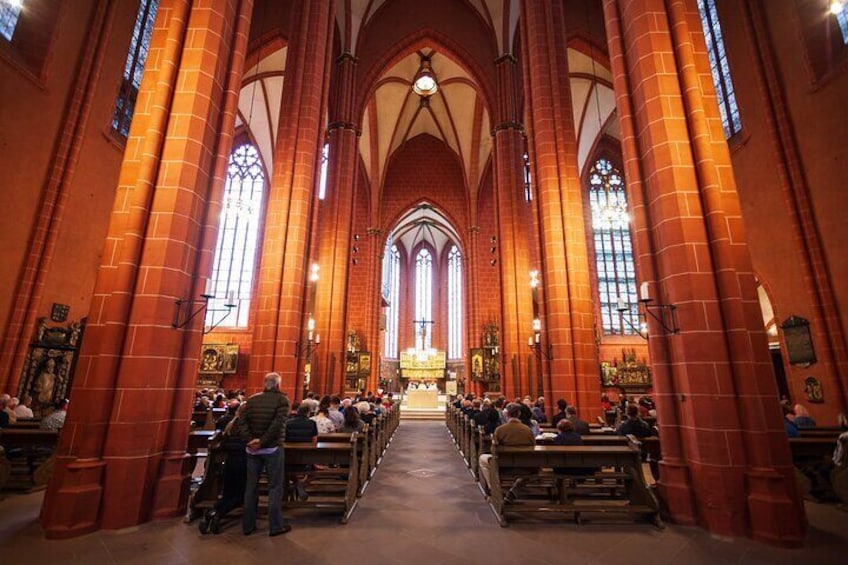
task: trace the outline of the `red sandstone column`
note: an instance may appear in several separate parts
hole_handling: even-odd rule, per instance
[[[344,382],[345,377],[346,333],[347,301],[365,301],[364,288],[349,288],[348,277],[350,270],[354,205],[357,171],[357,129],[353,121],[353,101],[356,60],[351,54],[343,54],[336,63],[335,96],[328,132],[330,145],[326,196],[320,211],[318,262],[321,274],[318,290],[318,302],[316,306],[316,322],[322,333],[322,344],[318,354],[323,368],[320,374],[323,382],[315,384],[323,391],[330,378],[326,371],[333,370],[332,383]],[[333,354],[336,360],[331,367],[330,359]]]
[[[776,543],[793,544],[803,540],[803,509],[797,497],[789,453],[778,407],[775,381],[766,354],[766,341],[757,311],[753,282],[729,155],[720,124],[696,3],[676,0],[621,0],[607,7],[607,16],[615,11],[623,25],[622,44],[632,92],[639,156],[643,166],[644,192],[656,247],[656,284],[652,285],[652,297],[678,306],[679,334],[668,339],[669,353],[651,350],[652,357],[674,376],[675,400],[661,404],[660,420],[670,407],[679,420],[683,451],[693,486],[697,520],[712,531],[725,535],[749,535]],[[670,383],[656,382],[658,390]]]
[[[526,337],[532,334],[532,319],[533,313],[529,273],[531,269],[527,233],[522,222],[521,208],[524,204],[523,153],[524,140],[518,112],[517,89],[519,78],[516,59],[510,55],[504,55],[496,61],[498,77],[498,105],[494,135],[496,195],[498,208],[500,252],[500,271],[502,283],[501,380],[509,383],[520,382],[519,390],[511,391],[514,395],[535,394],[530,385],[530,375],[522,369],[521,363],[513,363],[512,359],[526,352]]]
[[[594,340],[593,315],[582,192],[577,166],[575,134],[568,71],[564,18],[561,3],[529,0],[522,4],[522,39],[526,62],[525,82],[526,104],[533,150],[542,250],[541,282],[544,290],[542,325],[542,346],[551,345],[553,359],[545,364],[545,394],[549,403],[554,399],[562,397],[579,406],[586,416],[597,410],[600,394],[597,352]]]
[[[615,91],[618,118],[621,130],[621,142],[627,186],[627,198],[630,209],[634,251],[641,281],[656,281],[655,251],[657,244],[650,228],[653,224],[646,201],[645,186],[637,141],[630,82],[623,50],[621,25],[616,0],[605,0],[604,5],[607,38]],[[682,450],[679,411],[673,376],[670,365],[667,339],[659,322],[648,316],[647,320],[651,337],[649,344],[652,362],[653,390],[652,394],[662,418],[659,422],[659,432],[662,448],[661,472],[658,486],[665,511],[678,523],[696,524],[696,514],[693,493],[687,465]]]
[[[463,390],[467,392],[481,393],[482,386],[478,383],[471,380],[471,360],[467,352],[472,348],[479,347],[479,329],[482,325],[479,302],[479,282],[477,266],[480,260],[480,228],[477,221],[478,211],[472,209],[473,220],[468,230],[468,256],[464,257],[463,272],[465,279],[464,293],[465,311],[465,329],[464,338],[465,350],[462,355],[465,360],[464,385]],[[505,381],[501,378],[501,391],[505,390],[504,386]]]
[[[92,322],[80,357],[73,401],[57,455],[56,468],[45,499],[42,520],[48,537],[69,537],[102,527],[119,528],[137,524],[156,515],[171,515],[182,509],[186,494],[186,469],[178,452],[184,449],[201,332],[202,321],[176,332],[172,326],[177,298],[199,295],[203,282],[195,271],[201,261],[201,246],[215,244],[202,238],[209,204],[214,151],[229,149],[217,143],[228,73],[232,64],[241,65],[245,53],[232,56],[238,0],[208,0],[189,3],[175,0],[160,5],[147,69],[140,90],[91,311]],[[240,34],[246,34],[246,22],[240,20]],[[242,2],[245,13],[250,11],[250,2]]]
[[[301,378],[297,373],[296,343],[302,341],[305,282],[308,274],[307,262],[308,240],[318,160],[323,137],[321,112],[326,94],[327,69],[326,65],[333,29],[333,3],[327,0],[294,3],[287,62],[286,81],[283,90],[279,130],[274,155],[274,170],[270,186],[258,287],[258,303],[248,378],[249,393],[260,389],[263,376],[269,371],[279,371],[283,378],[282,389],[292,397],[301,387]]]

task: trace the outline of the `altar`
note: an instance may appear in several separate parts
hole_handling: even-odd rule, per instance
[[[438,408],[438,390],[433,389],[429,390],[413,390],[407,391],[407,407],[411,409],[434,409]]]

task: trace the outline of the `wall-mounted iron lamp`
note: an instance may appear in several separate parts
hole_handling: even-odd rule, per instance
[[[648,281],[644,281],[640,286],[638,305],[639,326],[634,325],[629,318],[622,315],[631,310],[631,304],[626,302],[619,295],[616,308],[623,321],[641,337],[647,340],[649,336],[647,329],[646,316],[650,316],[660,324],[666,334],[677,334],[680,330],[677,322],[676,311],[676,305],[657,303],[650,297]]]
[[[543,358],[549,361],[553,360],[552,347],[549,343],[543,348],[541,341],[541,321],[538,317],[533,320],[533,335],[528,338],[528,346],[538,358]]]
[[[202,335],[208,334],[220,325],[230,314],[236,306],[234,291],[229,291],[223,308],[209,308],[209,301],[215,298],[213,291],[213,281],[207,280],[206,288],[203,294],[198,298],[194,299],[186,298],[182,298],[175,301],[176,310],[172,325],[172,329],[181,329],[187,327],[193,319],[202,313],[213,313],[212,322],[207,328],[204,324],[202,331]],[[224,314],[215,322],[215,313],[224,312]]]
[[[314,332],[315,328],[315,322],[314,318],[310,317],[307,323],[307,340],[302,349],[300,341],[295,343],[295,357],[299,358],[302,354],[306,359],[310,359],[321,343],[320,334]]]

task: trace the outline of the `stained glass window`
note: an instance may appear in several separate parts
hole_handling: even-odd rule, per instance
[[[728,62],[717,12],[714,0],[697,0],[707,47],[713,81],[716,90],[721,118],[726,138],[730,138],[742,129],[739,109],[736,100]]]
[[[326,186],[328,173],[329,151],[329,143],[325,143],[322,149],[319,186],[319,199],[324,200],[326,193]]]
[[[624,181],[620,172],[609,160],[601,158],[595,162],[589,174],[589,197],[592,220],[601,322],[605,335],[623,335],[634,334],[639,322],[634,262]],[[619,297],[628,308],[620,314],[618,309]]]
[[[432,320],[431,316],[432,310],[432,270],[433,262],[431,253],[424,247],[418,253],[416,257],[416,265],[415,312],[416,320],[423,321],[428,321]],[[416,325],[416,338],[417,345],[426,349],[431,347],[431,333],[428,327],[429,324]],[[421,340],[423,332],[423,344]]]
[[[121,87],[117,99],[112,121],[112,131],[117,135],[124,138],[128,137],[130,127],[146,61],[155,19],[159,4],[159,0],[141,0],[133,32],[132,40],[125,65]]]
[[[258,233],[265,183],[264,174],[257,149],[248,142],[236,147],[230,155],[225,191],[211,278],[211,293],[216,297],[210,300],[207,316],[207,325],[211,325],[219,320],[224,313],[210,311],[216,309],[224,309],[227,304],[236,304],[234,309],[220,325],[228,327],[247,327],[256,264]]]
[[[845,4],[841,11],[835,14],[843,39],[844,44],[848,45],[848,4]]]
[[[523,155],[524,175],[524,194],[526,203],[532,201],[532,182],[531,169],[530,164],[529,155],[526,150]]]
[[[457,246],[453,245],[449,251],[448,260],[448,312],[449,324],[448,331],[449,335],[448,354],[449,359],[460,359],[462,355],[462,311],[463,307],[462,292],[462,256]]]
[[[389,305],[386,316],[386,335],[384,353],[385,357],[394,359],[398,358],[399,301],[400,291],[400,254],[397,248],[389,239],[390,246],[384,258],[384,270],[383,274],[385,293],[388,297]]]
[[[23,4],[23,0],[0,0],[0,35],[8,41],[11,41],[15,31]]]

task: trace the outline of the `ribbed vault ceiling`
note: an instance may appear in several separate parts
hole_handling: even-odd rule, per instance
[[[392,154],[407,141],[420,134],[428,134],[445,142],[455,154],[462,167],[467,187],[477,187],[491,150],[490,122],[488,112],[478,92],[478,87],[468,73],[451,59],[432,49],[423,49],[419,52],[411,53],[384,72],[379,79],[375,93],[366,108],[362,122],[362,134],[359,146],[366,172],[372,183],[381,183]],[[425,104],[421,104],[421,98],[411,90],[412,81],[419,68],[422,55],[430,56],[433,71],[439,84],[439,91]]]
[[[513,45],[520,9],[519,0],[463,0],[476,10],[485,24],[496,39],[499,54],[513,53]],[[336,15],[341,36],[341,43],[344,50],[353,54],[357,53],[361,32],[382,7],[392,0],[337,0]]]

